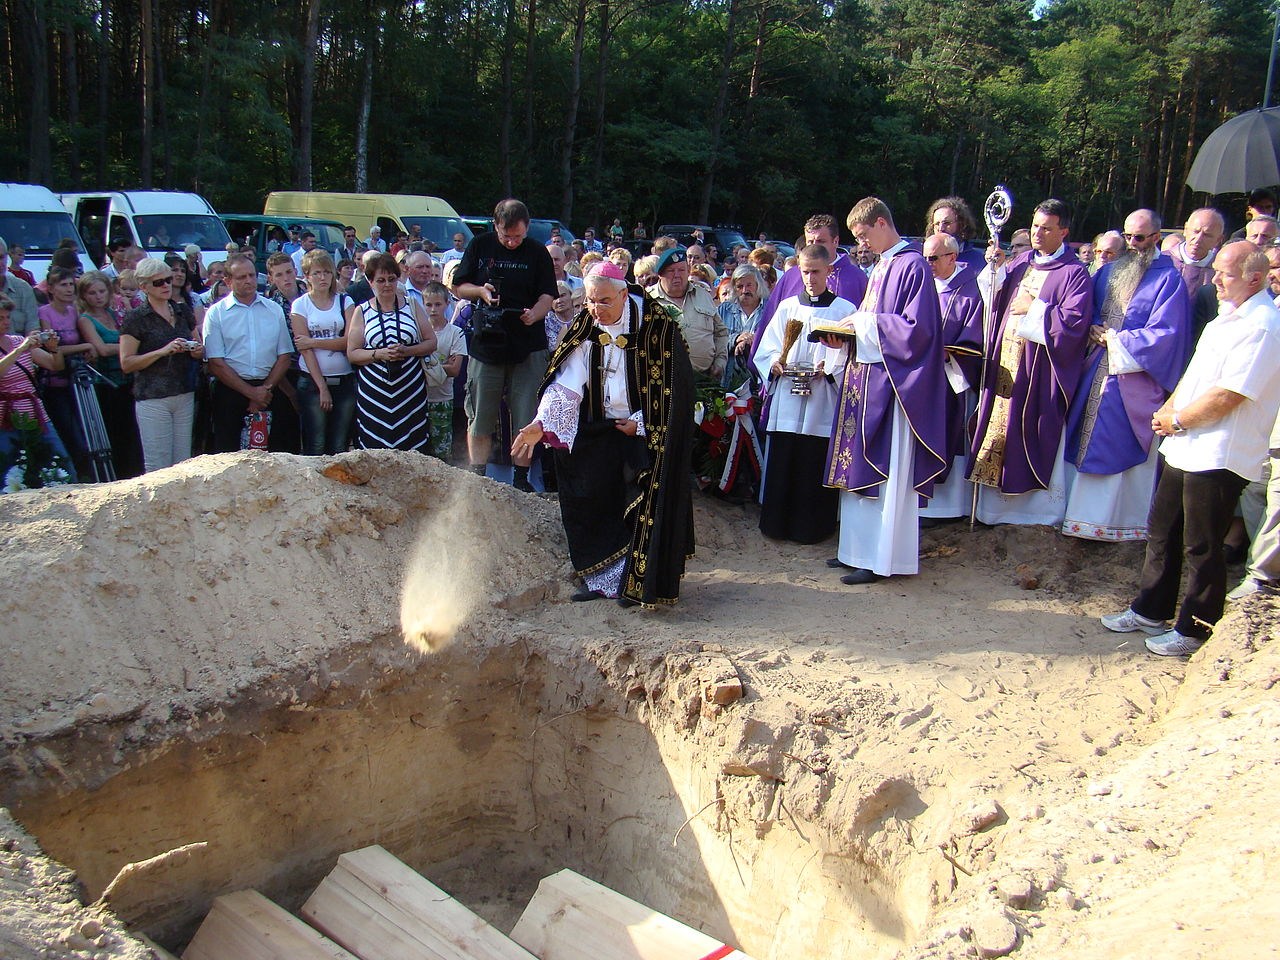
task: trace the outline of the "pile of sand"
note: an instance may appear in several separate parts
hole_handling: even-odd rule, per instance
[[[693,738],[719,774],[728,814],[764,832],[817,824],[825,848],[868,865],[881,898],[901,905],[903,957],[946,957],[1016,948],[1019,956],[1262,956],[1280,910],[1277,839],[1268,802],[1280,786],[1273,601],[1255,598],[1233,611],[1191,665],[1149,656],[1138,641],[1104,632],[1095,619],[1129,601],[1142,551],[1069,540],[1045,529],[945,527],[924,535],[920,576],[849,589],[822,562],[833,548],[780,545],[760,538],[750,509],[699,500],[698,545],[678,607],[657,613],[566,602],[569,570],[556,504],[416,457],[366,453],[319,461],[260,453],[199,459],[156,476],[104,486],[0,497],[4,672],[0,672],[0,803],[12,804],[55,785],[91,789],[111,778],[121,763],[175,738],[201,738],[235,705],[306,703],[339,686],[389,683],[455,636],[465,652],[517,641],[580,665],[583,679],[614,691],[659,738]],[[66,881],[8,821],[0,822],[0,956],[33,957],[81,922]],[[744,699],[720,708],[701,708],[680,677],[704,661],[723,665],[743,683]],[[111,933],[98,956],[146,956]],[[64,944],[48,956],[88,956]]]

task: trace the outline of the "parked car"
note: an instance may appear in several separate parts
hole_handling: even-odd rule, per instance
[[[71,239],[76,242],[81,262],[86,270],[93,269],[102,261],[95,262],[88,253],[80,235],[59,199],[46,186],[18,183],[0,183],[0,235],[10,247],[22,246],[27,254],[23,267],[32,273],[37,283],[44,280],[53,253],[63,239]]]
[[[527,235],[545,245],[551,242],[551,233],[553,228],[559,228],[564,245],[570,245],[576,238],[574,234],[558,220],[541,218],[531,218]],[[493,218],[474,215],[464,215],[462,219],[473,232],[477,234],[493,230]]]
[[[723,225],[714,227],[696,224],[663,224],[658,227],[655,236],[672,236],[682,245],[687,247],[694,242],[694,230],[700,230],[706,244],[715,244],[722,257],[728,254],[737,243],[750,247],[739,228]]]
[[[273,250],[270,245],[273,229],[278,228],[286,239],[289,234],[289,228],[295,225],[315,234],[318,248],[331,252],[343,245],[342,229],[344,225],[335,221],[250,214],[225,214],[220,215],[234,241],[254,247],[256,264],[259,274],[266,274],[266,261]]]
[[[225,258],[230,235],[212,207],[200,194],[153,190],[108,192],[64,193],[59,198],[80,232],[91,256],[100,264],[105,262],[108,242],[124,240],[141,247],[150,256],[160,257],[169,252],[181,252],[186,245],[193,244],[200,246],[204,265]]]
[[[778,253],[780,266],[782,260],[796,255],[796,247],[791,243],[786,241],[775,239],[769,239],[762,241],[757,241],[752,244],[753,248],[766,243],[775,247]]]

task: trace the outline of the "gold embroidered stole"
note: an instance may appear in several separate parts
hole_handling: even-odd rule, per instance
[[[1017,335],[1018,319],[1011,314],[1007,318],[1000,345],[991,415],[973,466],[972,481],[989,486],[999,487],[1003,469],[1013,387],[1024,353],[1025,339]],[[1051,271],[1029,264],[1019,285],[1019,294],[1024,292],[1037,299]]]

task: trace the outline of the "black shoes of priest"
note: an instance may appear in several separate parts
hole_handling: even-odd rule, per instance
[[[852,568],[851,572],[841,577],[841,583],[847,585],[861,585],[877,582],[887,578],[876,574],[870,570],[861,568]]]
[[[578,591],[571,595],[571,601],[576,602],[587,602],[605,598],[605,594],[601,592],[593,590],[583,586]]]
[[[827,567],[835,569],[839,569],[841,568],[851,570],[858,569],[840,561],[838,557],[834,557],[826,560],[825,562]]]

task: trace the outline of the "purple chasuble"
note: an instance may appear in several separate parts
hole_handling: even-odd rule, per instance
[[[1006,325],[1019,323],[1008,311],[1028,270],[1048,272],[1038,297],[1046,303],[1046,346],[1026,339],[1011,389],[1008,421],[998,488],[1007,495],[1047,489],[1054,468],[1070,402],[1079,383],[1093,311],[1093,279],[1070,248],[1057,259],[1044,264],[1033,264],[1034,250],[1026,251],[1008,265],[1006,278],[995,300],[993,312],[999,321],[987,346],[988,365],[979,403],[978,416],[967,475],[972,476],[974,457],[978,454],[990,424],[996,386],[1001,370],[999,359]]]
[[[976,388],[981,377],[984,302],[978,285],[976,270],[959,265],[939,291],[943,344],[955,358],[972,387]],[[937,480],[944,483],[955,458],[968,452],[965,393],[957,394],[948,386],[945,392],[946,445],[947,469]]]
[[[876,267],[884,276],[873,278],[874,302],[861,308],[874,314],[883,361],[872,363],[848,363],[843,376],[828,455],[825,485],[877,497],[879,484],[889,476],[895,398],[902,406],[913,434],[912,485],[921,496],[931,496],[934,482],[946,468],[944,411],[946,384],[944,372],[939,301],[932,273],[917,248],[907,247]]]
[[[966,265],[971,273],[975,277],[984,269],[988,269],[989,265],[986,261],[985,248],[980,247],[971,241],[960,242],[961,250],[957,258],[957,263]]]
[[[1192,345],[1191,301],[1176,262],[1161,254],[1146,270],[1125,312],[1121,328],[1113,334],[1144,370],[1105,377],[1095,416],[1089,411],[1091,389],[1098,369],[1107,353],[1104,345],[1094,346],[1087,356],[1082,377],[1068,415],[1065,457],[1082,472],[1094,474],[1115,474],[1146,461],[1155,438],[1151,425],[1152,416],[1173,390],[1190,356]],[[1106,264],[1094,278],[1094,324],[1101,324],[1108,283],[1114,264]],[[1081,439],[1087,428],[1088,446],[1081,451]]]
[[[826,282],[829,291],[853,304],[861,304],[867,287],[867,276],[859,266],[850,260],[847,254],[840,254],[832,264],[832,273]],[[755,330],[755,334],[749,357],[754,359],[762,337],[779,305],[790,297],[804,295],[803,281],[798,266],[787,270],[782,274],[766,302]]]

